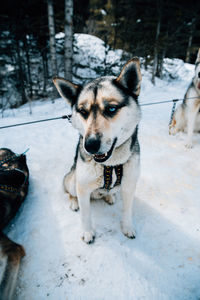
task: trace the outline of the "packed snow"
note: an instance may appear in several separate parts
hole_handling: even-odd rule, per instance
[[[67,120],[60,120],[0,130],[2,147],[7,147],[19,154],[30,148],[26,155],[30,173],[30,183],[28,195],[18,214],[6,230],[10,238],[23,245],[26,251],[26,255],[22,262],[16,292],[16,300],[42,300],[46,299],[57,300],[119,300],[185,300],[200,299],[200,162],[199,158],[200,148],[200,134],[194,134],[194,147],[188,150],[184,145],[186,136],[183,132],[175,136],[168,136],[168,126],[172,103],[142,107],[142,119],[140,124],[139,137],[141,148],[141,175],[138,182],[133,213],[133,223],[137,234],[135,240],[130,240],[122,234],[120,227],[122,202],[119,196],[114,206],[110,206],[103,201],[92,201],[91,205],[93,225],[96,230],[96,241],[91,245],[85,244],[80,237],[80,212],[70,211],[68,199],[62,188],[63,176],[69,171],[73,161],[78,135]],[[156,87],[150,83],[150,73],[142,69],[143,77],[140,103],[154,102],[183,97],[194,71],[194,66],[184,64],[179,60],[174,62],[171,60],[166,63],[172,75],[176,73],[175,79],[156,80]],[[68,105],[61,99],[57,99],[53,104],[51,100],[32,102],[32,115],[29,114],[29,106],[25,105],[18,109],[6,110],[0,126],[58,116],[71,112]]]

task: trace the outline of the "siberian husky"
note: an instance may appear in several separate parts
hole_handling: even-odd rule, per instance
[[[54,78],[53,80],[56,87],[61,96],[69,102],[72,108],[72,124],[79,132],[80,136],[76,151],[74,162],[70,172],[64,178],[64,187],[69,196],[71,203],[71,209],[76,211],[80,208],[82,228],[82,239],[87,243],[93,242],[95,235],[91,222],[90,209],[90,198],[102,198],[110,204],[114,204],[114,196],[117,192],[121,191],[123,202],[123,209],[121,226],[123,234],[130,238],[135,238],[135,232],[132,226],[132,209],[136,185],[139,176],[140,154],[140,150],[137,136],[138,126],[141,116],[140,108],[138,102],[138,98],[140,91],[141,76],[139,59],[136,57],[126,63],[120,74],[117,78],[107,76],[98,78],[94,80],[82,87],[74,84],[62,78]]]
[[[15,298],[14,295],[15,287],[18,273],[21,259],[25,254],[23,246],[17,244],[11,240],[3,233],[3,229],[16,214],[25,198],[28,190],[28,185],[29,173],[25,155],[17,155],[9,149],[5,148],[1,148],[0,151],[0,300],[10,300]]]
[[[200,132],[200,49],[199,49],[195,65],[195,75],[189,87],[188,88],[183,101],[181,105],[176,109],[171,123],[169,129],[169,133],[171,134],[175,134],[180,131],[187,131],[187,136],[186,147],[191,148],[192,148],[193,144],[192,139],[194,130],[195,131]]]

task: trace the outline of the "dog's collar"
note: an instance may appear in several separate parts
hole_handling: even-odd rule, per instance
[[[104,166],[104,184],[103,188],[107,190],[113,189],[111,188],[112,182],[112,178],[113,168],[115,172],[117,178],[113,187],[114,187],[121,184],[121,182],[123,174],[123,165],[121,164],[122,165],[112,166]]]

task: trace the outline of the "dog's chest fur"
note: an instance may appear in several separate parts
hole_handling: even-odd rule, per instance
[[[124,173],[124,169],[128,166],[129,162],[134,155],[139,155],[140,150],[139,145],[137,138],[137,133],[134,132],[132,136],[122,145],[114,150],[112,157],[107,161],[102,164],[96,163],[91,156],[87,155],[83,147],[83,139],[80,137],[78,148],[78,154],[76,164],[76,173],[78,177],[78,182],[81,182],[81,184],[86,186],[90,185],[93,191],[97,190],[101,193],[107,194],[110,193],[116,193],[120,187],[120,183],[115,186],[117,179],[118,179],[114,167],[121,165],[122,167],[122,174]],[[105,166],[113,167],[111,177],[111,183],[108,190],[104,188],[106,179],[104,174],[105,172]],[[124,175],[123,174],[121,179],[123,179]]]

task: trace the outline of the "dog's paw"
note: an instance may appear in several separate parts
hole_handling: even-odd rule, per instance
[[[104,197],[105,202],[109,204],[109,205],[113,205],[115,203],[115,199],[114,195],[108,195]]]
[[[175,127],[171,126],[169,126],[169,135],[175,135],[177,133],[177,129]]]
[[[71,196],[69,197],[70,201],[70,209],[74,211],[78,211],[79,210],[79,206],[78,201],[76,197]]]
[[[95,234],[93,230],[89,230],[91,231],[84,231],[82,234],[82,239],[85,243],[89,244],[93,243],[95,238]]]
[[[136,237],[136,233],[134,229],[131,225],[123,224],[122,222],[121,227],[123,234],[129,238],[134,239]]]
[[[78,201],[76,200],[77,201],[74,200],[72,201],[71,201],[70,205],[70,209],[74,211],[78,211],[79,209]]]
[[[193,148],[193,143],[189,141],[189,143],[188,141],[185,145],[185,147],[189,149]]]

